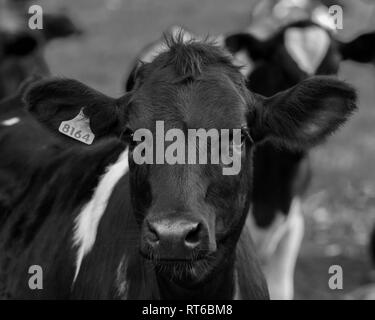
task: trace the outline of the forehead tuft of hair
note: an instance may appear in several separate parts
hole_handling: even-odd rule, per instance
[[[164,34],[165,42],[168,50],[159,55],[155,60],[158,60],[162,67],[173,66],[174,70],[178,76],[185,78],[189,78],[193,79],[201,75],[204,67],[212,65],[221,65],[238,72],[238,68],[232,64],[230,55],[223,49],[207,38],[202,40],[195,39],[193,38],[188,40],[184,37],[184,33],[182,30],[176,34],[168,35]]]

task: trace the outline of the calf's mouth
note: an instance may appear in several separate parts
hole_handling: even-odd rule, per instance
[[[200,254],[196,256],[189,258],[181,259],[159,258],[151,254],[146,254],[141,251],[140,253],[143,258],[151,262],[157,273],[165,277],[178,282],[182,281],[183,282],[187,281],[191,284],[196,283],[201,281],[212,271],[213,267],[213,263],[215,260],[216,253],[210,253]]]

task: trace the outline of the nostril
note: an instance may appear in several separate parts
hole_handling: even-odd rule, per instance
[[[201,239],[201,234],[202,226],[200,222],[192,227],[186,235],[185,240],[185,245],[189,247],[195,247],[200,243]]]
[[[151,223],[147,222],[148,231],[147,234],[147,239],[149,242],[150,243],[156,244],[160,241],[158,233],[156,229]]]

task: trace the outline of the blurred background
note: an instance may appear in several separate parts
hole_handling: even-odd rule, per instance
[[[341,299],[360,286],[375,280],[368,252],[369,236],[375,221],[375,65],[343,62],[338,76],[353,85],[359,91],[359,103],[360,109],[342,130],[323,145],[314,149],[312,155],[314,173],[312,184],[304,201],[304,210],[306,225],[305,236],[297,265],[295,281],[296,290],[295,299]],[[251,10],[258,1],[249,0],[58,0],[35,1],[47,12],[58,12],[65,11],[84,31],[84,35],[50,43],[46,49],[46,59],[53,75],[77,79],[109,95],[117,97],[123,94],[123,82],[139,52],[149,43],[158,39],[169,26],[178,24],[199,35],[216,35],[238,31],[247,27],[250,21]],[[344,7],[343,30],[338,30],[337,37],[341,40],[350,40],[360,33],[375,30],[375,1],[350,1],[339,1]],[[335,291],[328,288],[328,270],[331,265],[342,265],[344,276],[344,289]]]

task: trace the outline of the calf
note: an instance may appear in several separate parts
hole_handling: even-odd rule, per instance
[[[168,42],[167,50],[137,70],[133,90],[120,99],[110,99],[104,102],[121,108],[122,138],[129,147],[128,156],[116,141],[102,142],[87,148],[62,148],[63,152],[50,158],[50,163],[32,176],[31,183],[5,215],[6,219],[1,228],[1,279],[6,279],[4,292],[14,297],[93,297],[229,299],[233,298],[262,299],[268,296],[247,229],[243,228],[251,202],[252,154],[255,145],[267,140],[294,148],[315,144],[339,127],[355,109],[355,92],[342,82],[324,77],[309,79],[290,89],[268,98],[252,94],[246,87],[242,76],[222,49],[205,42],[184,42],[179,38]],[[189,129],[240,130],[241,138],[233,136],[232,153],[239,155],[241,165],[238,174],[222,175],[228,163],[155,163],[156,153],[151,158],[151,162],[140,164],[137,160],[142,142],[136,138],[143,129],[155,136],[158,121],[163,121],[165,129],[177,129],[184,134]],[[93,98],[103,99],[102,95],[88,94],[80,88],[73,94],[76,82],[53,80],[32,87],[26,96],[27,104],[31,101],[34,108],[50,106],[54,111],[67,104],[93,105]],[[14,155],[16,133],[26,134],[21,122],[10,121],[14,116],[1,118],[0,137],[2,153]],[[30,264],[43,264],[47,289],[36,293],[27,289],[27,269]],[[168,138],[158,152],[167,152],[173,141]],[[195,149],[186,150],[186,144],[178,146],[188,153]],[[129,160],[129,175],[125,173]]]
[[[253,211],[252,219],[249,224],[255,239],[256,246],[264,262],[266,274],[270,288],[271,297],[288,299],[293,297],[293,282],[294,268],[303,234],[303,217],[301,213],[301,198],[308,185],[310,178],[310,167],[307,147],[294,152],[284,148],[277,148],[269,142],[257,147],[254,158],[254,165],[256,169],[254,174]],[[244,74],[247,78],[247,85],[250,90],[266,96],[271,96],[281,90],[285,90],[312,75],[319,74],[329,75],[337,74],[340,61],[349,59],[360,62],[373,62],[375,57],[375,33],[365,34],[348,43],[340,43],[330,32],[316,24],[309,21],[301,21],[287,26],[267,40],[259,40],[247,33],[235,34],[225,38],[226,45],[232,53],[245,52],[250,62],[244,70]]]
[[[22,106],[19,96],[3,101],[0,107],[0,149],[3,156],[0,161],[0,178],[7,178],[0,185],[0,195],[13,195],[0,212],[1,221],[0,238],[1,251],[5,254],[0,258],[1,274],[1,297],[8,298],[154,298],[172,297],[168,281],[159,288],[151,264],[139,255],[140,229],[135,219],[130,201],[129,180],[127,173],[127,153],[120,141],[101,142],[86,151],[79,147],[70,147],[64,142],[42,129]],[[224,282],[237,283],[236,291],[230,288],[218,296],[214,288],[207,297],[267,298],[267,290],[254,254],[248,244],[249,235],[245,232],[239,241],[235,268],[236,272]],[[117,100],[106,97],[74,81],[60,80],[56,81],[43,81],[32,87],[26,96],[28,103],[45,104],[52,98],[56,104],[65,102],[55,98],[76,91],[72,98],[78,104],[83,100],[87,105],[122,106],[125,100]],[[43,290],[30,291],[28,268],[35,263],[43,268]],[[184,290],[176,285],[180,298],[200,298],[192,288]],[[89,161],[91,169],[81,172]],[[81,88],[87,89],[92,94],[88,95]],[[246,264],[247,268],[237,267]]]

